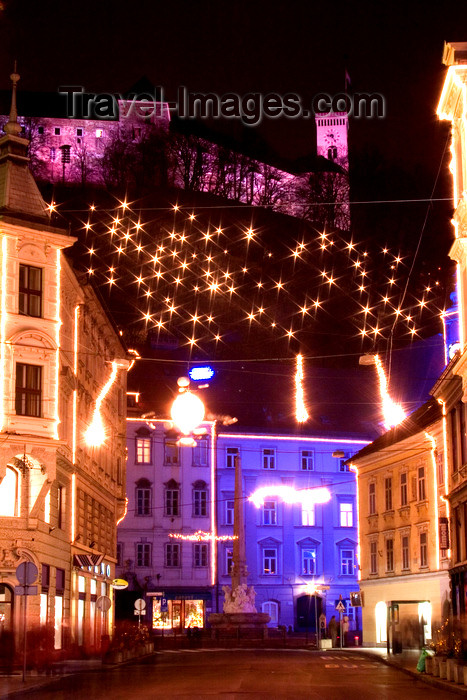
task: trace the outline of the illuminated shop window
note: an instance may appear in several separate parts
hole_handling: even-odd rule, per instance
[[[102,128],[98,128],[97,130],[96,128],[95,134],[96,138],[102,138],[104,133]]]
[[[196,627],[201,628],[204,626],[204,604],[202,600],[184,600],[185,616],[185,628],[192,628]]]
[[[382,643],[387,641],[387,606],[385,602],[381,601],[376,604],[375,609],[376,638],[376,643]]]

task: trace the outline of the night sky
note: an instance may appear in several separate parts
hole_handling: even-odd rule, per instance
[[[376,251],[387,245],[393,256],[404,255],[404,269],[408,272],[417,243],[421,242],[416,269],[417,282],[432,284],[439,265],[442,293],[432,306],[436,315],[449,301],[451,265],[447,256],[452,238],[450,188],[447,153],[449,126],[439,122],[435,114],[445,72],[441,61],[444,41],[467,41],[467,6],[448,2],[433,7],[421,2],[332,2],[306,3],[293,0],[279,6],[260,1],[227,3],[215,1],[157,3],[89,2],[19,2],[6,0],[0,19],[1,88],[9,88],[9,72],[16,57],[21,78],[20,89],[53,92],[63,85],[83,86],[86,91],[124,93],[144,75],[173,101],[180,85],[191,91],[216,92],[299,94],[305,107],[320,91],[333,95],[344,90],[346,71],[351,80],[350,91],[380,93],[385,97],[386,115],[383,119],[351,119],[349,134],[353,239],[360,244],[360,254],[370,246]],[[292,159],[313,152],[315,139],[313,119],[264,119],[259,127],[247,127],[280,155]],[[241,140],[245,132],[236,121],[210,125]],[[157,221],[157,228],[166,236],[170,225]],[[75,217],[78,228],[85,222],[85,214]],[[220,225],[207,217],[202,226]],[[237,227],[246,225],[249,215]]]
[[[346,69],[354,90],[382,93],[386,98],[387,115],[386,119],[351,123],[351,147],[354,151],[371,145],[396,158],[403,158],[436,172],[443,147],[444,129],[436,122],[435,111],[444,73],[441,59],[444,40],[461,41],[467,37],[467,7],[458,2],[432,6],[422,2],[290,2],[274,6],[263,1],[226,3],[208,0],[198,2],[140,3],[74,1],[21,2],[5,0],[0,27],[0,57],[4,67],[0,85],[7,88],[11,62],[17,57],[22,89],[53,91],[62,85],[81,85],[91,91],[125,91],[144,74],[172,98],[180,84],[192,90],[220,92],[296,92],[307,102],[320,91],[334,94],[343,90]],[[301,155],[313,140],[312,125],[301,119],[283,119],[263,124],[262,131],[282,155]]]

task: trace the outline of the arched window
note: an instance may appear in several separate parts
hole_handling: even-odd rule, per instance
[[[18,472],[10,466],[6,466],[6,473],[0,484],[0,516],[13,517],[19,515],[18,496]]]
[[[270,615],[270,620],[269,625],[277,625],[279,620],[279,605],[276,601],[270,600],[262,603],[262,612]]]

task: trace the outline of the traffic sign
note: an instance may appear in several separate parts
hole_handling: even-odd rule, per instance
[[[107,612],[110,609],[111,605],[111,600],[108,596],[104,595],[105,596],[99,596],[96,601],[96,608],[101,611]]]
[[[339,601],[337,605],[336,606],[336,610],[340,612],[341,613],[345,611],[345,606],[342,601]]]
[[[20,586],[15,586],[14,590],[15,594],[20,596],[25,595],[37,595],[38,590],[38,586],[36,585],[28,585],[24,586],[22,585],[18,585]]]
[[[141,612],[142,610],[143,612],[146,607],[146,602],[144,601],[145,600],[140,598],[136,600],[135,600],[134,604],[135,610]]]
[[[38,569],[36,565],[31,562],[27,561],[20,563],[16,569],[16,576],[20,584],[27,586],[32,584],[36,581],[38,574]]]
[[[168,605],[167,598],[163,597],[161,599],[161,604],[160,611],[163,612],[168,612]]]

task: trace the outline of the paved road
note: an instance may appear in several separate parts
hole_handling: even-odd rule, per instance
[[[327,653],[291,650],[287,651],[256,650],[162,652],[145,661],[105,671],[89,672],[62,678],[43,690],[27,693],[28,700],[120,700],[151,700],[155,698],[176,698],[180,700],[200,700],[218,698],[222,700],[252,699],[284,700],[419,700],[440,699],[440,690],[430,686],[363,654],[339,652]],[[459,696],[442,691],[443,698]]]

